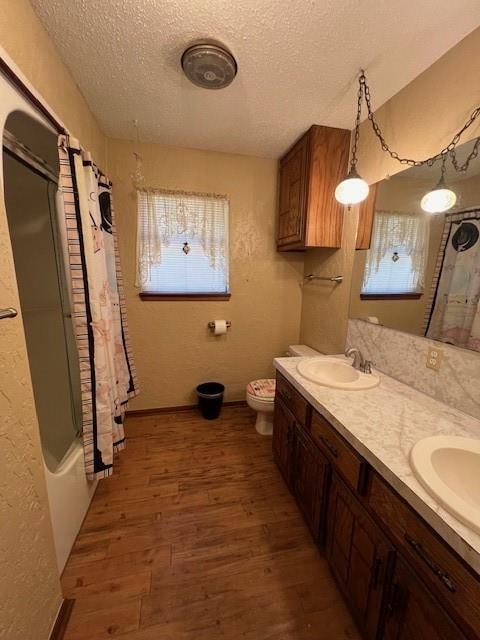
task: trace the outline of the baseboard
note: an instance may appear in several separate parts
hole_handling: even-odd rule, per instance
[[[64,599],[58,613],[53,627],[48,640],[63,640],[67,627],[75,602],[75,599]]]
[[[186,405],[167,407],[153,408],[132,410],[128,410],[125,415],[128,417],[142,417],[159,414],[186,411],[199,408],[195,403],[190,405]],[[247,406],[246,400],[240,400],[238,401],[231,401],[222,403],[224,407]]]

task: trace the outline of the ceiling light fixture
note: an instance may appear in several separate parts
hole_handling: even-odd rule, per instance
[[[395,151],[390,148],[377,122],[372,108],[370,92],[365,73],[362,69],[359,76],[359,85],[357,97],[357,113],[354,132],[354,139],[349,173],[335,189],[335,198],[341,203],[349,206],[363,201],[368,196],[369,188],[367,183],[359,175],[356,170],[362,102],[364,98],[367,107],[368,117],[375,135],[379,140],[382,150],[390,155],[390,157],[404,165],[415,167],[426,165],[432,167],[438,160],[442,160],[442,171],[440,180],[433,190],[429,192],[422,198],[421,205],[422,209],[431,213],[439,213],[447,211],[456,204],[456,193],[445,185],[445,165],[448,157],[456,171],[464,173],[468,170],[471,160],[477,157],[480,151],[480,137],[476,138],[473,148],[463,164],[459,163],[455,153],[461,137],[480,115],[480,106],[475,108],[463,126],[455,135],[448,145],[435,155],[423,160],[418,160],[402,157]]]
[[[350,169],[346,176],[337,186],[335,190],[335,199],[342,204],[350,206],[361,202],[367,198],[369,191],[369,185],[358,173],[356,169],[357,159],[357,153],[359,137],[359,128],[360,124],[363,95],[363,88],[365,80],[360,80],[357,98],[357,112],[354,133],[354,139],[351,156]]]
[[[238,67],[235,59],[231,53],[222,45],[210,43],[197,43],[187,48],[182,55],[181,62],[182,69],[189,80],[198,87],[209,89],[221,89],[226,87],[231,84],[237,73]]]
[[[446,156],[443,157],[441,176],[436,186],[430,191],[424,195],[421,201],[421,207],[425,212],[434,214],[446,212],[454,206],[457,200],[455,192],[448,187],[445,182]]]

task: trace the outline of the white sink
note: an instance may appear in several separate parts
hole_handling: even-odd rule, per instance
[[[480,440],[461,437],[439,435],[425,438],[416,443],[410,453],[410,464],[415,475],[428,492],[432,494],[443,507],[468,526],[480,534]]]
[[[346,390],[364,390],[377,386],[380,381],[379,377],[374,374],[366,374],[354,369],[350,362],[342,359],[323,356],[318,357],[314,357],[303,360],[297,365],[298,372],[305,378],[318,384],[329,387]]]

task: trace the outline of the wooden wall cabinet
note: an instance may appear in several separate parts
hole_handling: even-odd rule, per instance
[[[378,183],[374,183],[369,186],[369,193],[367,198],[359,206],[359,216],[356,240],[356,249],[365,250],[370,249],[373,229]]]
[[[280,160],[279,173],[279,205],[277,247],[279,251],[303,250],[309,247],[318,247],[341,248],[344,207],[337,202],[334,195],[335,189],[347,172],[350,140],[350,131],[342,129],[313,125]]]
[[[429,527],[423,520],[368,464],[362,457],[324,418],[308,405],[303,397],[283,376],[277,374],[273,438],[274,458],[298,504],[317,544],[322,547],[326,538],[326,554],[331,570],[364,638],[368,640],[477,640],[480,636],[480,579]]]

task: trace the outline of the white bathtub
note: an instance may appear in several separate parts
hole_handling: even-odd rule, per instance
[[[54,473],[50,472],[45,462],[44,464],[54,541],[59,572],[62,572],[82,523],[96,488],[98,481],[90,482],[86,479],[82,443],[78,438],[72,444],[62,461]]]

